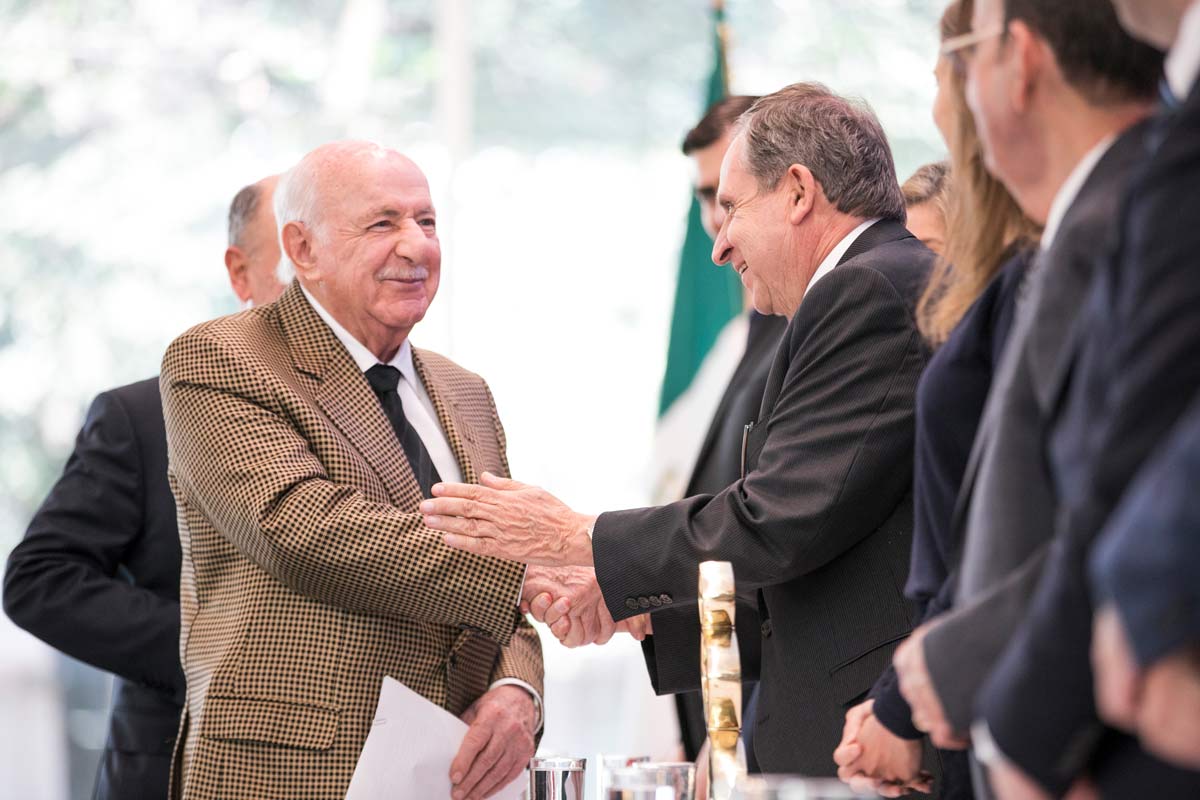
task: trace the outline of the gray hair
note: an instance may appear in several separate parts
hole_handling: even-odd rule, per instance
[[[261,186],[256,183],[244,187],[237,192],[233,199],[228,212],[228,246],[244,246],[242,239],[246,227],[254,217],[258,210],[262,194]]]
[[[744,163],[763,191],[773,191],[792,165],[799,164],[809,169],[831,203],[841,212],[865,218],[877,217],[905,221],[907,215],[888,141],[877,118],[867,104],[839,97],[819,82],[795,83],[758,100],[737,122],[737,132],[745,138]]]
[[[366,141],[347,140],[325,144],[308,153],[294,166],[280,177],[274,196],[274,209],[279,231],[281,259],[277,269],[277,276],[282,283],[289,283],[295,275],[295,266],[290,259],[283,244],[283,228],[290,222],[302,222],[319,241],[325,239],[325,222],[320,204],[318,186],[322,173],[322,168],[331,157],[338,154],[379,159],[385,157],[390,151],[377,143]]]

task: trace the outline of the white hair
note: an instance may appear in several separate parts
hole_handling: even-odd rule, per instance
[[[325,222],[319,197],[318,184],[322,170],[328,160],[334,156],[386,158],[392,151],[374,142],[357,140],[345,140],[322,145],[307,154],[294,166],[281,176],[274,194],[273,205],[279,232],[281,259],[276,271],[280,281],[285,284],[290,283],[295,274],[295,266],[290,259],[283,244],[283,228],[290,222],[300,222],[321,242],[325,237]]]

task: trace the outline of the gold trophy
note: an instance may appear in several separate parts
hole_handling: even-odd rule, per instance
[[[741,724],[741,681],[740,660],[735,628],[736,610],[735,586],[732,565],[723,561],[706,561],[699,564],[699,610],[701,630],[701,679],[710,753],[708,763],[707,800],[729,800],[738,779],[746,772],[744,751],[740,740]]]

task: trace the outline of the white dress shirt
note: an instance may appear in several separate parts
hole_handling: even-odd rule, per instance
[[[1200,74],[1200,0],[1194,0],[1185,13],[1174,44],[1168,54],[1164,68],[1168,84],[1177,101],[1181,103],[1188,98]]]
[[[461,468],[439,423],[433,403],[414,366],[410,341],[406,338],[396,354],[386,365],[397,369],[402,377],[396,388],[403,407],[406,420],[415,430],[428,452],[442,482],[462,483],[463,478]],[[344,328],[301,284],[301,290],[309,303],[346,349],[362,373],[381,362],[375,355]],[[504,685],[516,685],[530,693],[534,700],[537,718],[535,731],[540,731],[543,723],[542,699],[539,693],[528,683],[517,678],[503,678],[492,683],[489,689]]]
[[[1106,137],[1099,142],[1081,158],[1056,193],[1049,210],[1041,241],[1041,249],[1044,253],[1051,247],[1066,214],[1074,203],[1079,193],[1099,162],[1115,142],[1117,136],[1113,134]]]
[[[821,279],[833,270],[850,247],[863,233],[882,218],[876,217],[864,221],[841,240],[822,261],[810,280],[805,290],[805,295]]]

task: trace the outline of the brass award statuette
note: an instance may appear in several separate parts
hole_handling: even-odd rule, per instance
[[[710,751],[708,766],[708,800],[729,800],[738,778],[746,773],[745,758],[740,739],[741,727],[741,684],[740,661],[735,629],[736,603],[734,578],[731,563],[722,561],[706,561],[699,564],[699,610],[701,630],[701,672],[706,724]]]

